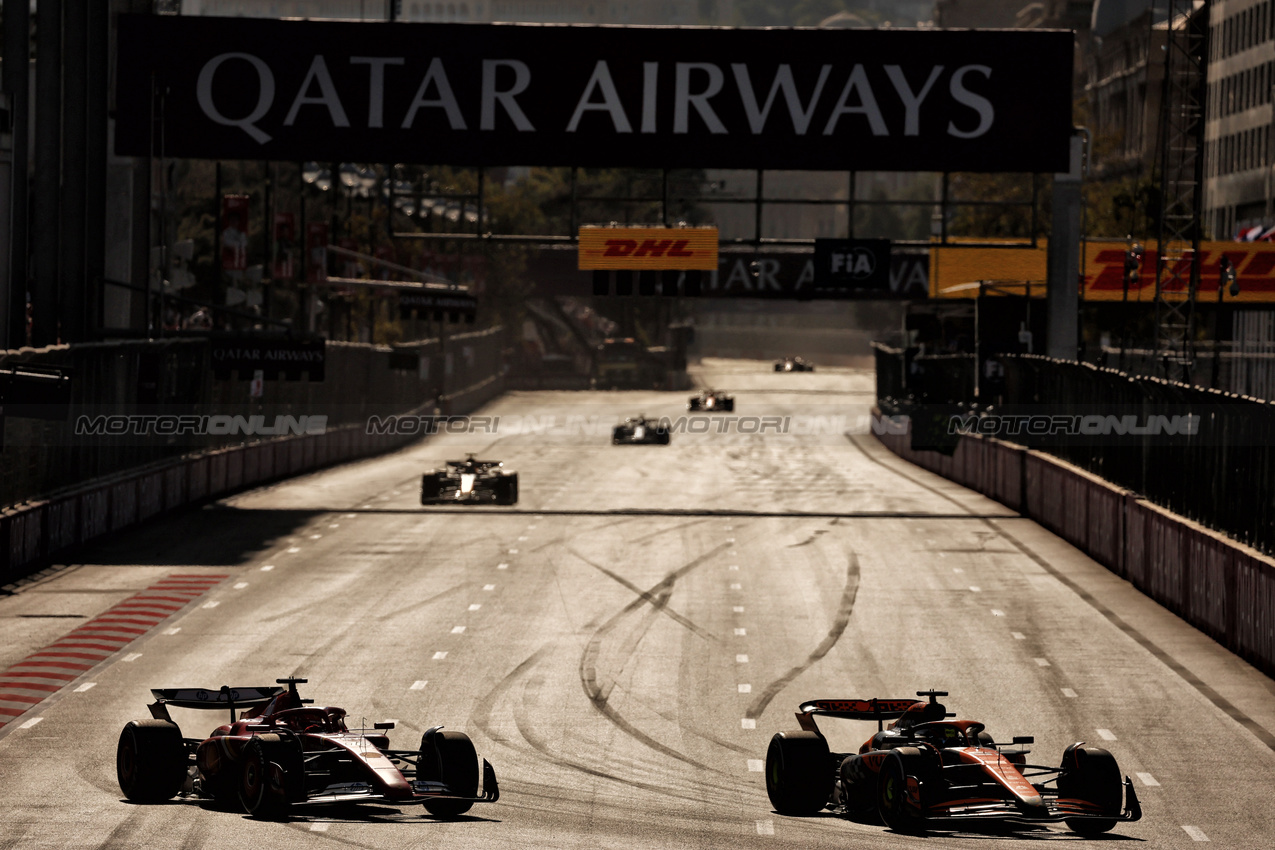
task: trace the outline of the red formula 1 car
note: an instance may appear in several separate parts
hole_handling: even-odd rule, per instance
[[[1141,809],[1130,779],[1122,777],[1114,757],[1104,749],[1077,743],[1064,749],[1060,767],[1027,764],[1029,737],[1015,737],[1009,746],[996,744],[982,723],[954,718],[936,698],[947,692],[924,691],[917,694],[928,699],[814,700],[803,703],[796,716],[803,731],[777,733],[770,742],[765,765],[767,791],[777,813],[808,816],[826,808],[850,816],[878,815],[890,829],[903,833],[986,828],[1004,824],[1037,824],[1063,822],[1075,832],[1086,835],[1107,832],[1119,821],[1140,820]],[[878,730],[855,754],[833,753],[814,722],[817,716],[877,721]]]
[[[391,749],[386,734],[394,723],[375,723],[371,729],[348,729],[345,709],[313,706],[313,700],[299,698],[296,686],[307,679],[277,679],[283,687],[151,690],[157,701],[149,706],[152,719],[131,721],[122,729],[117,750],[117,777],[124,796],[135,802],[160,802],[181,795],[230,805],[239,804],[256,818],[285,818],[292,806],[374,802],[396,805],[420,804],[433,815],[453,818],[469,810],[474,802],[495,802],[500,795],[494,771],[488,761],[479,759],[469,738],[461,732],[443,732],[441,725],[426,729],[417,750]],[[215,728],[207,739],[186,739],[169,714],[169,707],[229,711],[229,723]]]

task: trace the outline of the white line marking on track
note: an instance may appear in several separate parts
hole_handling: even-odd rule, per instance
[[[742,583],[730,583],[730,590],[742,590]]]
[[[734,636],[746,636],[746,628],[734,628]]]
[[[483,591],[491,591],[495,589],[495,584],[487,584],[483,586]]]
[[[41,722],[43,718],[41,717],[36,717],[28,720],[21,724],[18,728],[21,729],[28,729],[33,727]]]
[[[357,518],[357,514],[348,513],[343,515],[343,518],[354,519],[352,518]]]
[[[508,550],[509,555],[510,554],[518,554],[519,550],[515,548],[512,548]]]
[[[764,772],[764,761],[761,759],[747,759],[747,767],[749,772]]]
[[[1063,696],[1069,698],[1077,698],[1077,692],[1070,688],[1062,688],[1061,691]]]
[[[741,729],[756,729],[756,720],[751,718],[741,718]]]
[[[733,613],[744,613],[745,611],[744,606],[733,606]]]
[[[1001,617],[1005,616],[1005,612],[999,609],[991,609],[992,615],[996,617]]]
[[[125,662],[132,662],[141,657],[143,653],[130,653],[122,659]]]
[[[436,651],[433,655],[433,660],[444,660],[447,656],[447,651]]]
[[[1157,780],[1156,780],[1152,774],[1145,772],[1138,772],[1136,774],[1141,782],[1146,786],[1151,787],[1158,787],[1162,784]]]
[[[1051,666],[1050,662],[1046,658],[1034,658],[1035,663],[1040,667],[1047,667]]]
[[[1097,733],[1103,740],[1110,741],[1116,741],[1117,737],[1114,733],[1106,729],[1096,729]]]
[[[451,634],[460,634],[465,633],[466,627],[462,625],[460,626],[456,626],[451,629]]]
[[[727,538],[726,542],[731,543],[735,543],[735,538],[731,537],[732,538]]]
[[[755,824],[757,835],[774,835],[774,824],[773,820],[758,820]]]
[[[537,526],[534,524],[532,524],[527,526],[527,530],[534,530]]]
[[[210,601],[201,606],[201,607],[205,609],[212,609],[217,607],[220,603],[217,601]]]
[[[241,590],[249,586],[249,582],[238,582],[233,585],[233,588],[237,590]]]
[[[331,529],[340,528],[339,523],[332,523],[327,526]]]
[[[981,587],[977,586],[971,586],[970,585],[969,590],[976,593],[981,592]]]
[[[508,563],[499,563],[496,568],[499,570],[507,570],[509,566]]]
[[[286,551],[293,554],[298,553],[301,551],[300,547],[289,547]]]
[[[964,569],[959,567],[957,568],[953,568],[953,572],[958,574],[963,573],[964,573]]]
[[[423,690],[428,683],[428,680],[416,680],[410,687],[409,685],[409,690]]]
[[[1012,637],[1016,640],[1025,640],[1026,636],[1023,633],[1014,631],[1016,632],[1011,632]]]
[[[1209,837],[1198,827],[1190,825],[1183,825],[1182,829],[1191,837],[1193,841],[1200,842],[1206,842],[1210,841]]]
[[[328,831],[330,824],[325,822],[313,822],[310,826],[310,831],[315,832],[324,832]]]
[[[737,571],[739,570],[739,566],[737,565],[730,565],[727,570],[733,571]]]
[[[530,537],[523,535],[525,536],[520,536],[516,539],[520,542],[523,542],[528,540],[529,538]]]
[[[746,654],[737,654],[735,658],[736,663],[749,663],[749,656]]]
[[[751,684],[741,684],[737,685],[739,693],[751,693]]]
[[[469,604],[468,609],[470,611],[476,611],[481,609],[481,604],[479,603]]]
[[[313,535],[309,535],[309,539],[314,540],[322,539],[321,538],[322,534],[311,534]]]
[[[260,571],[267,572],[274,570],[274,565],[265,565],[260,568]]]
[[[96,682],[86,682],[74,689],[73,693],[82,693],[92,689],[92,688],[96,686]]]
[[[166,635],[176,635],[181,631],[181,627],[173,627],[168,629],[163,633]]]

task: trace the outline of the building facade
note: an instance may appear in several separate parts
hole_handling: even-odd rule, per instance
[[[1216,239],[1234,238],[1243,228],[1275,225],[1275,126],[1272,92],[1275,87],[1275,0],[1212,0],[1210,20],[1206,138],[1205,226]]]

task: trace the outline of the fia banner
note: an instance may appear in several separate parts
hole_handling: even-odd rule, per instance
[[[816,295],[852,290],[871,292],[889,293],[891,286],[890,241],[885,239],[816,239],[814,251],[814,275],[813,288]]]
[[[1067,170],[1072,118],[1073,33],[1051,30],[762,29],[318,22],[189,16],[121,15],[118,32],[116,151],[127,155],[297,161],[422,162],[463,165],[1053,172]]]

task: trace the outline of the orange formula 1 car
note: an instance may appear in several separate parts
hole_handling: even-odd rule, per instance
[[[936,699],[947,692],[925,691],[916,694],[929,699],[814,700],[803,703],[796,716],[803,731],[777,733],[770,742],[765,767],[767,791],[776,811],[786,815],[812,815],[826,808],[850,816],[878,815],[888,827],[900,833],[988,828],[1000,825],[1065,822],[1071,830],[1086,835],[1107,832],[1119,821],[1139,821],[1142,811],[1130,779],[1123,778],[1112,754],[1080,742],[1065,748],[1059,767],[1027,764],[1025,745],[1034,742],[1030,737],[1014,737],[1010,746],[996,744],[982,723],[954,718]],[[853,754],[833,753],[815,723],[816,716],[876,721],[879,730]]]
[[[397,806],[419,804],[435,816],[456,817],[478,802],[495,802],[500,795],[492,765],[478,758],[469,737],[459,732],[443,732],[441,725],[426,729],[417,750],[390,749],[387,734],[393,722],[376,723],[369,729],[348,729],[345,709],[313,706],[313,700],[299,698],[296,686],[306,679],[277,679],[284,687],[151,690],[157,701],[149,706],[152,719],[130,721],[121,732],[117,749],[117,778],[127,799],[141,803],[161,802],[179,796],[241,806],[256,818],[285,818],[292,806],[376,802]],[[169,707],[229,711],[229,723],[215,728],[207,739],[185,739],[169,713]]]

